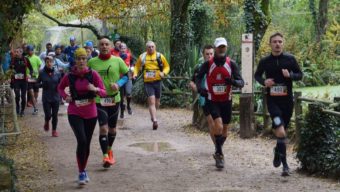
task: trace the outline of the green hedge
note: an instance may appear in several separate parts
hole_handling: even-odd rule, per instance
[[[308,108],[308,112],[305,116],[303,124],[299,132],[300,136],[297,149],[297,157],[301,164],[302,170],[306,171],[311,174],[315,174],[330,177],[340,177],[340,118],[333,115],[327,114],[321,111],[324,106],[320,104],[310,104]]]

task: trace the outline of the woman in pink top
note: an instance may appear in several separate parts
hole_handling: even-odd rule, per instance
[[[58,87],[58,91],[65,101],[69,103],[68,110],[68,120],[77,140],[77,149],[76,153],[79,171],[79,185],[83,185],[90,180],[85,169],[90,151],[90,145],[97,118],[97,112],[95,100],[96,95],[102,96],[106,96],[106,91],[102,81],[99,75],[96,71],[90,70],[87,66],[87,55],[84,48],[78,48],[75,52],[76,65],[72,68],[71,72],[63,77]],[[70,90],[70,95],[64,91],[67,86]]]

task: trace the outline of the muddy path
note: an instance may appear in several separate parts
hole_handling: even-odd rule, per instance
[[[33,142],[38,142],[41,149],[36,146],[33,150],[42,152],[48,167],[34,175],[34,169],[29,169],[24,172],[18,170],[18,181],[22,191],[75,191],[104,192],[109,191],[130,192],[139,191],[148,192],[152,191],[157,192],[163,191],[180,192],[184,191],[195,192],[226,192],[231,191],[236,192],[261,191],[310,191],[331,192],[340,191],[340,184],[331,180],[316,178],[297,173],[298,163],[293,158],[292,149],[289,150],[289,160],[293,175],[285,178],[280,176],[281,169],[277,169],[272,166],[272,150],[275,140],[260,138],[244,140],[231,132],[224,146],[225,160],[225,167],[222,171],[215,168],[212,155],[214,148],[207,133],[196,131],[190,126],[192,112],[184,109],[160,109],[159,114],[159,128],[156,132],[152,130],[149,114],[145,107],[133,105],[134,113],[119,121],[118,134],[113,148],[117,163],[109,169],[102,168],[101,164],[102,156],[98,140],[98,126],[96,129],[92,140],[90,157],[87,168],[91,180],[86,186],[79,188],[77,184],[77,167],[75,154],[76,148],[76,141],[72,131],[69,126],[66,113],[66,106],[61,106],[60,110],[58,131],[60,136],[56,138],[51,137],[51,133],[43,132],[43,115],[41,107],[38,116],[33,116],[27,112],[26,116],[20,120],[26,132],[35,132]],[[32,172],[29,188],[25,189],[27,180],[21,175]],[[27,167],[34,167],[36,157],[31,157]],[[36,145],[26,145],[27,149]],[[17,158],[26,158],[22,155]],[[49,173],[44,175],[44,171]]]

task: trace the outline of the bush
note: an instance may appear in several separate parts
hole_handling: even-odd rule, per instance
[[[297,157],[301,164],[303,170],[309,173],[314,174],[333,177],[340,177],[340,120],[336,117],[322,112],[322,104],[310,104],[308,111],[305,117],[305,120],[299,132],[300,135],[300,139],[298,143],[297,153]]]

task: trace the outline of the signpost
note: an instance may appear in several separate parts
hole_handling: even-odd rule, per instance
[[[248,138],[253,137],[255,132],[254,127],[254,116],[253,93],[253,64],[254,60],[253,43],[253,34],[242,34],[242,42],[241,49],[242,47],[241,64],[242,62],[241,69],[241,74],[244,80],[244,86],[242,89],[240,97],[240,138]]]

